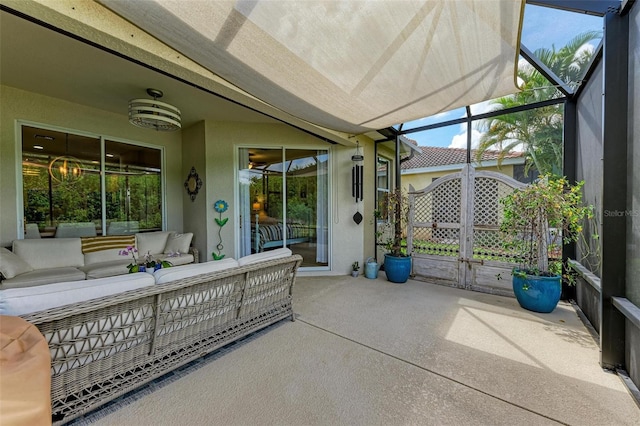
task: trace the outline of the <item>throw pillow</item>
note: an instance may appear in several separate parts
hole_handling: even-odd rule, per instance
[[[173,232],[171,232],[168,238],[164,251],[165,254],[173,254],[177,253],[184,254],[188,253],[191,242],[193,237],[193,233],[185,233],[181,234]]]
[[[166,231],[158,231],[154,232],[136,233],[136,247],[140,256],[143,256],[148,253],[153,255],[163,253],[170,232]]]
[[[17,275],[24,273],[33,271],[32,267],[14,253],[7,249],[3,247],[0,250],[0,271],[4,277],[4,278],[9,279],[13,278]]]
[[[135,246],[135,235],[124,235],[122,236],[107,236],[87,237],[81,238],[82,248],[82,253],[90,253],[110,249],[124,249],[128,246]]]

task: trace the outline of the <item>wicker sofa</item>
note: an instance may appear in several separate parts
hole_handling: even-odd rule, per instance
[[[48,342],[52,358],[52,411],[54,424],[63,424],[155,378],[248,334],[288,317],[294,319],[291,296],[297,270],[303,259],[286,248],[240,258],[162,269],[153,273],[140,273],[131,275],[152,277],[156,283],[120,293],[31,313],[22,313],[21,317],[38,327]]]
[[[180,265],[199,262],[197,250],[190,246],[193,234],[189,233],[180,234],[167,231],[157,231],[132,235],[37,239],[13,240],[12,250],[0,247],[0,289],[36,286],[46,284],[109,277],[128,273],[127,265],[132,262],[132,258],[120,256],[120,251],[128,246],[135,246],[139,255],[149,253],[157,260],[168,260],[174,265]]]

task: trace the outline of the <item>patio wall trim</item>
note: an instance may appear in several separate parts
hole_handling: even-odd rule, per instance
[[[599,277],[598,277],[586,268],[579,262],[573,259],[568,259],[568,264],[592,287],[599,293],[601,293],[601,281]]]
[[[612,297],[612,303],[615,308],[624,315],[627,320],[637,328],[640,329],[640,308],[634,304],[626,298],[622,297]]]

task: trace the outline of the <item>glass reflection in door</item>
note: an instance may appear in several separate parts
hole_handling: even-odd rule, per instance
[[[303,257],[303,267],[316,267],[327,268],[328,262],[328,150],[285,149],[244,148],[240,150],[239,179],[240,219],[240,245],[241,255],[263,252],[286,246]]]

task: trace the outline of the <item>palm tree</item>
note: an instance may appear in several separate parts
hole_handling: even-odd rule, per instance
[[[516,148],[525,149],[528,167],[533,166],[542,174],[549,173],[562,174],[562,153],[563,109],[561,105],[553,105],[520,112],[503,115],[479,121],[477,127],[483,134],[476,152],[476,160],[480,161],[484,152],[490,150],[501,151],[498,160],[499,164],[506,154]],[[580,84],[579,80],[589,62],[593,52],[582,47],[588,42],[601,37],[601,33],[597,31],[589,31],[578,35],[565,46],[556,51],[554,46],[550,49],[540,48],[533,53],[563,81],[574,88]],[[556,98],[563,94],[555,87],[529,63],[522,61],[519,66],[518,77],[522,82],[521,92],[491,101],[494,111]]]

